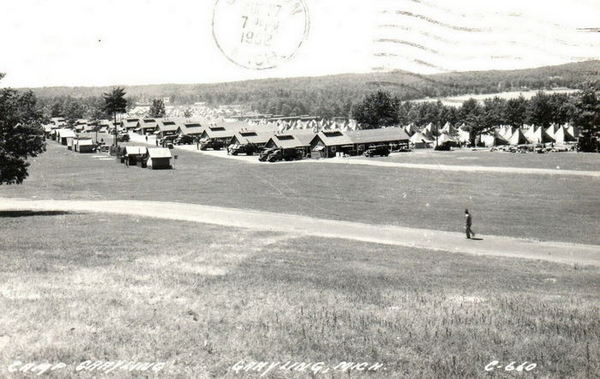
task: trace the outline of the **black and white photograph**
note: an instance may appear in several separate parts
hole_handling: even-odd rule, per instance
[[[600,378],[600,0],[13,0],[0,3],[0,378],[459,378]]]

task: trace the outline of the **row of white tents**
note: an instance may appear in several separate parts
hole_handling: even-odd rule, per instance
[[[579,135],[577,128],[569,124],[561,125],[553,124],[546,128],[540,126],[530,125],[524,125],[519,128],[506,125],[502,125],[495,128],[493,132],[487,133],[480,136],[475,140],[478,145],[482,144],[488,147],[506,145],[544,144],[548,143],[562,145],[576,142]],[[427,145],[453,143],[458,145],[470,142],[471,133],[466,125],[458,127],[454,127],[447,123],[441,128],[436,128],[433,124],[429,124],[420,129],[411,124],[404,127],[405,131],[410,135],[412,144],[422,144]]]
[[[481,141],[485,146],[514,145],[537,144],[548,144],[565,145],[576,142],[580,132],[572,125],[566,124],[564,125],[552,125],[546,128],[540,126],[526,125],[520,128],[516,128],[509,126],[502,126],[498,128],[492,133],[481,136]]]
[[[356,120],[350,119],[324,119],[318,120],[312,117],[307,119],[292,119],[294,118],[286,119],[285,118],[274,120],[269,120],[265,119],[257,120],[247,120],[250,126],[274,128],[280,133],[287,131],[298,130],[311,130],[315,133],[329,130],[352,131],[360,129]]]

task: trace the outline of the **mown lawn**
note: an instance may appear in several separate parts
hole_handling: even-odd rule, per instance
[[[539,154],[535,153],[520,154],[516,153],[481,151],[474,151],[465,149],[446,152],[416,149],[411,153],[404,153],[394,154],[386,158],[373,158],[378,160],[405,163],[453,165],[464,166],[507,167],[548,169],[586,171],[600,171],[600,154],[568,152]]]
[[[103,160],[71,152],[53,142],[49,142],[48,151],[33,161],[30,176],[21,186],[0,186],[0,196],[33,198],[76,199],[130,199],[185,202],[304,215],[330,219],[425,228],[437,230],[462,231],[464,209],[469,208],[474,216],[474,230],[479,233],[545,240],[600,244],[600,198],[598,194],[599,178],[535,175],[518,175],[437,171],[352,165],[338,165],[315,163],[259,165],[179,151],[174,170],[156,171],[134,167],[127,168],[113,160]],[[481,152],[481,157],[492,156],[496,153]]]
[[[227,370],[240,360],[325,362],[334,365],[341,361],[384,363],[384,368],[368,377],[420,378],[477,377],[591,377],[600,371],[600,269],[544,262],[470,256],[330,239],[314,238],[218,227],[209,225],[107,215],[73,214],[31,215],[5,212],[0,217],[0,376],[7,376],[6,367],[15,360],[77,363],[87,360],[111,360],[168,361],[160,377],[238,377]],[[498,370],[488,375],[483,368],[494,359],[502,364],[532,362],[538,365],[532,373],[519,375]],[[277,370],[272,377],[308,377],[307,373],[285,373]],[[120,370],[109,377],[124,377]]]

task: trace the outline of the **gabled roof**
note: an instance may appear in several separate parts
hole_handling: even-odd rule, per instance
[[[172,120],[161,120],[157,121],[157,130],[161,132],[174,131],[172,132],[177,131],[177,130],[179,126],[177,122]]]
[[[245,122],[218,122],[204,126],[204,132],[207,134],[208,138],[230,138],[234,136],[236,132],[250,128],[249,124]]]
[[[157,127],[158,123],[157,119],[151,118],[147,118],[139,120],[139,127],[142,129],[154,128]]]
[[[178,131],[185,135],[191,135],[200,134],[204,131],[204,127],[199,123],[186,123],[178,126]]]
[[[59,129],[57,132],[61,139],[62,138],[72,138],[76,137],[76,135],[74,131],[70,129]]]
[[[348,131],[347,133],[348,137],[353,141],[351,142],[357,144],[362,143],[369,143],[388,142],[404,140],[408,141],[409,137],[404,130],[400,127],[387,127],[389,128],[373,129],[369,129],[353,131]]]
[[[128,129],[135,128],[137,127],[138,123],[141,120],[138,118],[127,118],[122,121],[123,123],[123,127]]]
[[[82,139],[78,139],[77,141],[77,145],[80,146],[87,146],[94,145],[94,143],[92,139],[90,138],[86,138]]]
[[[336,146],[349,145],[353,144],[352,139],[345,133],[339,130],[330,130],[332,131],[325,130],[327,131],[322,131],[317,134],[313,139],[317,137],[322,141],[325,146]]]
[[[278,148],[287,149],[305,147],[309,147],[312,140],[315,136],[315,134],[311,132],[307,132],[301,133],[297,131],[293,133],[280,134],[272,136],[269,141],[273,141],[273,142]]]
[[[148,148],[147,150],[150,158],[172,158],[171,153],[169,149],[167,148]]]
[[[274,135],[274,132],[266,130],[265,131],[247,130],[241,130],[236,132],[234,136],[240,144],[246,144],[250,143],[255,144],[264,144],[268,142],[270,138]]]
[[[129,146],[125,146],[125,153],[128,155],[141,155],[146,154],[147,148],[144,146],[131,146],[127,145]]]

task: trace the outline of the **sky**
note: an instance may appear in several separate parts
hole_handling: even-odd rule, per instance
[[[600,0],[507,0],[499,1],[477,0],[305,0],[309,28],[303,43],[291,58],[270,69],[262,70],[240,67],[227,58],[215,42],[213,34],[213,9],[218,2],[256,3],[261,1],[292,2],[297,0],[20,0],[3,3],[0,15],[0,71],[8,74],[0,82],[0,86],[23,87],[121,85],[175,83],[202,83],[280,77],[313,76],[343,73],[356,73],[398,69],[424,74],[451,71],[526,68],[600,58],[600,32],[581,31],[577,28],[600,28]]]

